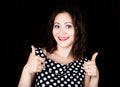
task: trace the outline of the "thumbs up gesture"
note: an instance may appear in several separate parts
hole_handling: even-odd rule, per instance
[[[31,49],[32,47],[32,52],[30,54],[27,62],[25,66],[27,72],[30,73],[40,72],[43,68],[45,64],[44,63],[44,59],[39,56],[38,57],[35,53],[35,48],[32,44]]]
[[[98,53],[99,52],[95,52],[92,56],[91,60],[90,60],[86,62],[84,62],[83,67],[85,71],[88,76],[98,76],[98,69],[96,65],[96,60]]]

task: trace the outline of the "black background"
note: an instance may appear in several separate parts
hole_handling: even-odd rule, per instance
[[[2,45],[1,46],[1,51],[3,52],[1,55],[1,77],[2,75],[1,81],[4,86],[5,87],[9,86],[10,87],[17,87],[17,86],[21,73],[23,67],[26,62],[31,48],[30,47],[31,43],[37,47],[42,45],[42,43],[47,43],[46,39],[46,26],[47,24],[52,11],[58,4],[63,3],[71,3],[77,5],[78,5],[82,12],[83,16],[85,20],[86,26],[88,33],[88,53],[90,56],[96,51],[100,52],[96,61],[97,64],[99,69],[100,75],[99,87],[116,87],[114,83],[115,82],[117,83],[115,76],[117,74],[116,65],[118,58],[116,55],[118,51],[117,50],[119,43],[116,41],[119,41],[118,36],[119,23],[117,22],[119,19],[119,8],[118,3],[120,2],[114,3],[113,1],[105,0],[53,0],[34,1],[28,0],[30,1],[24,0],[10,0],[8,1],[2,1],[1,6],[0,27],[1,35],[1,41]]]

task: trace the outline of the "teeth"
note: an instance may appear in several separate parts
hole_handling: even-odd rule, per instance
[[[62,39],[68,39],[66,38],[59,38]]]
[[[58,38],[62,41],[67,40],[67,38]]]
[[[68,39],[68,37],[59,37],[58,36],[59,40],[64,41]]]
[[[68,37],[60,37],[60,39],[66,39]]]

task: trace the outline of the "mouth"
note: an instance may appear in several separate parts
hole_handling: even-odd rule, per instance
[[[61,41],[65,41],[69,39],[69,37],[59,37],[57,38]]]

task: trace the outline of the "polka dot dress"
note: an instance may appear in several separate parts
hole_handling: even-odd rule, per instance
[[[84,61],[87,61],[87,58],[82,58],[79,60],[77,60],[68,64],[62,64],[55,62],[52,60],[46,57],[42,50],[40,49],[42,48],[37,48],[36,50],[36,54],[40,56],[45,59],[45,66],[41,72],[36,73],[35,86],[36,87],[83,87],[84,76],[85,72],[84,73],[83,67],[82,65]]]

